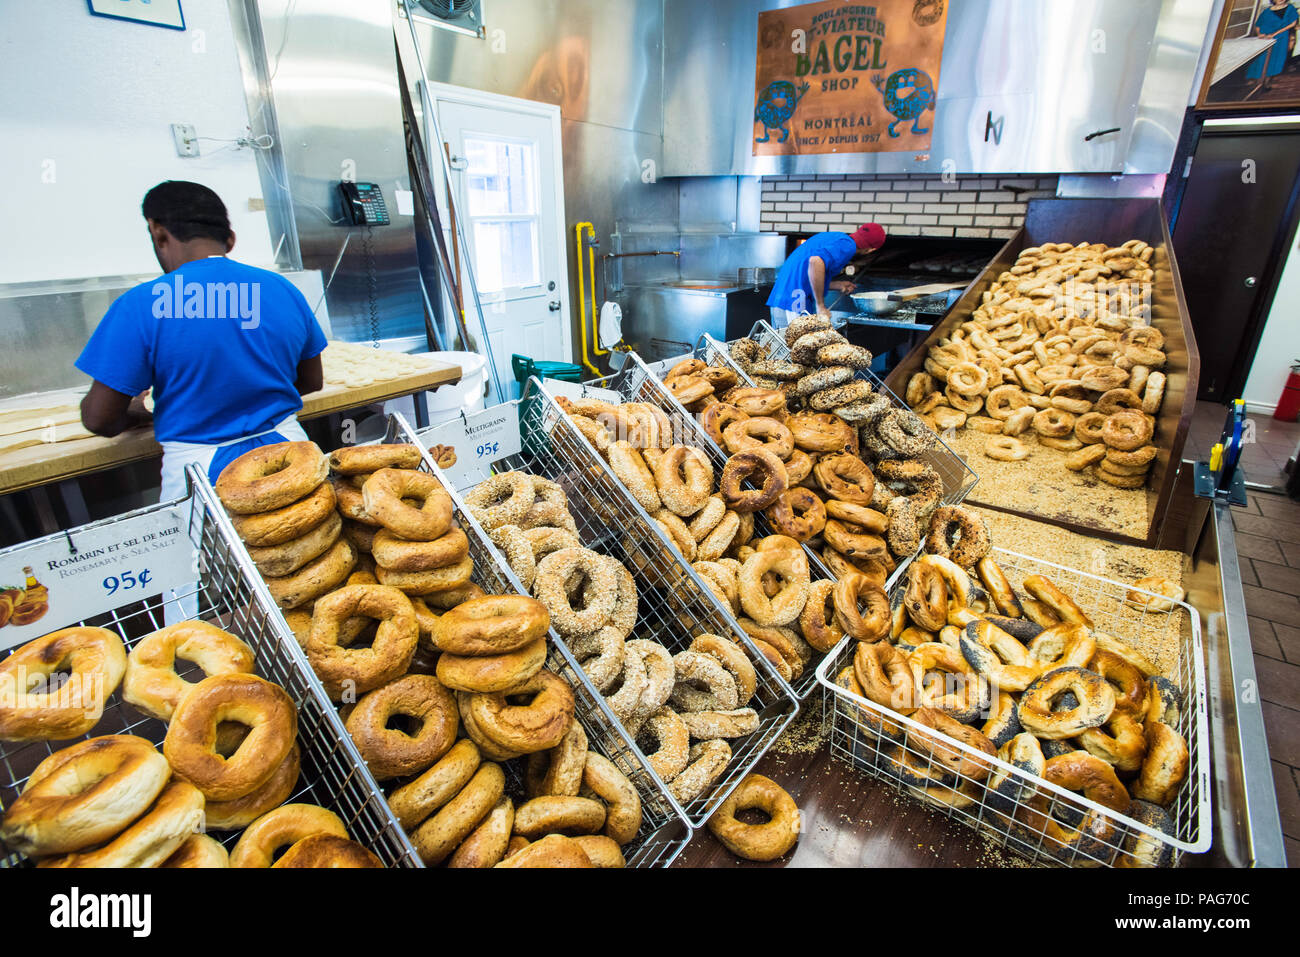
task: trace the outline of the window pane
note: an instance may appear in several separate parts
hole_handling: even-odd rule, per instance
[[[535,212],[534,183],[536,156],[535,144],[495,140],[479,136],[465,136],[465,149],[468,166],[466,170],[469,212],[470,216],[485,216],[505,214],[531,214]]]
[[[540,277],[537,250],[537,223],[533,221],[476,221],[474,225],[475,264],[476,278],[480,291],[489,292],[510,288],[540,284]]]

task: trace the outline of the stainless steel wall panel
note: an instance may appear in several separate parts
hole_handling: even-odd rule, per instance
[[[1196,59],[1182,53],[1186,38],[1208,22],[1210,0],[1168,0],[1134,3],[1129,0],[967,0],[949,5],[932,148],[928,154],[884,153],[773,157],[752,156],[752,122],[757,16],[760,10],[795,6],[800,0],[715,0],[704,16],[700,4],[665,0],[665,162],[668,175],[876,172],[1102,172],[1166,172],[1173,146],[1163,142],[1173,88],[1190,82]],[[989,115],[1004,118],[1000,143],[984,138]],[[1144,126],[1136,165],[1126,160],[1139,116]],[[1147,65],[1154,61],[1169,78],[1143,83]],[[1119,132],[1084,140],[1088,133],[1119,126]],[[1160,30],[1159,50],[1151,47]]]
[[[375,334],[370,318],[376,318],[380,338],[424,334],[423,311],[412,219],[397,212],[394,190],[410,190],[393,41],[393,24],[389,5],[377,0],[361,4],[348,0],[257,0],[271,90],[288,174],[304,268],[321,269],[328,279],[341,250],[345,250],[327,295],[336,335],[348,341],[369,341]],[[336,222],[342,218],[336,185],[344,177],[379,183],[383,190],[393,225],[350,229]]]
[[[1155,173],[1168,171],[1174,156],[1188,103],[1195,100],[1202,51],[1212,42],[1212,33],[1207,35],[1211,23],[1217,25],[1221,5],[1212,0],[1174,0],[1162,4],[1146,67],[1133,134],[1125,160],[1125,171],[1132,173]]]

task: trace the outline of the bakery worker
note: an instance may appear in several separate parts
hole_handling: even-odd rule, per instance
[[[301,395],[321,389],[324,380],[321,359],[327,341],[306,300],[290,282],[278,274],[227,259],[236,242],[225,206],[214,191],[195,182],[165,181],[146,193],[142,208],[156,256],[165,276],[136,286],[116,299],[100,322],[74,365],[94,380],[81,406],[82,423],[93,433],[111,437],[150,419],[137,398],[152,386],[154,434],[163,447],[161,501],[170,501],[186,494],[185,465],[197,462],[214,482],[226,464],[252,448],[284,441],[307,439],[295,416],[302,406]]]
[[[778,328],[786,326],[792,318],[804,313],[830,314],[824,303],[824,295],[829,288],[851,293],[856,287],[849,281],[831,282],[857,254],[871,252],[883,246],[887,234],[879,224],[869,222],[852,233],[826,232],[812,236],[797,247],[780,269],[767,303],[771,310],[773,324]]]

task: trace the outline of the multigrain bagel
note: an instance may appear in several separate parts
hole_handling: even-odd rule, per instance
[[[9,848],[34,857],[72,852],[107,841],[146,811],[161,792],[172,773],[167,761],[147,739],[129,735],[109,735],[78,742],[47,757],[32,771],[21,793],[6,810],[0,828],[0,837]]]
[[[230,517],[237,534],[249,547],[265,547],[279,545],[298,538],[317,527],[335,512],[336,500],[334,486],[328,482],[323,482],[303,498],[283,507],[267,512],[244,515],[232,513]]]
[[[414,609],[409,599],[396,588],[383,585],[350,585],[333,592],[316,601],[310,632],[304,648],[309,662],[331,697],[336,701],[347,691],[359,695],[384,685],[405,673],[416,650],[418,631]],[[341,644],[342,630],[348,620],[357,617],[373,619],[379,622],[372,646],[351,648]]]
[[[419,773],[438,761],[454,743],[459,725],[457,705],[453,695],[436,677],[425,675],[406,675],[360,697],[347,719],[346,728],[376,779],[383,780]],[[389,725],[399,715],[418,721],[418,729],[412,734]]]
[[[386,468],[374,472],[366,481],[362,491],[365,512],[394,534],[411,541],[432,541],[446,534],[451,525],[453,510],[451,498],[433,475],[419,471]]]
[[[480,752],[472,740],[465,738],[460,740],[435,764],[416,778],[392,791],[388,797],[388,804],[403,827],[409,831],[456,796],[470,780],[481,764]]]
[[[372,473],[385,468],[411,470],[417,469],[422,459],[421,450],[414,444],[375,444],[341,448],[329,453],[329,465],[332,470],[344,475],[365,474]]]
[[[265,582],[273,598],[282,609],[296,609],[330,592],[346,579],[356,565],[358,553],[347,539],[339,538],[321,555],[287,576],[266,578]]]
[[[261,547],[248,547],[249,556],[262,574],[269,577],[281,577],[290,575],[324,553],[338,540],[342,530],[342,521],[337,513],[333,513],[318,525],[297,538],[278,545]]]
[[[500,692],[468,695],[468,709],[474,724],[480,732],[501,748],[520,753],[530,753],[555,747],[561,742],[575,711],[573,692],[565,681],[544,668],[529,681],[505,693]],[[514,704],[508,698],[526,699],[526,703]]]
[[[372,552],[376,563],[387,570],[401,572],[429,571],[452,565],[463,560],[468,553],[468,538],[460,528],[452,524],[444,534],[434,539],[414,541],[400,537],[386,528],[379,529],[372,538]]]
[[[273,511],[295,503],[312,493],[328,476],[329,462],[319,448],[313,442],[288,442],[262,446],[245,453],[225,467],[215,484],[214,489],[228,511],[243,515]]]
[[[298,727],[297,713],[293,701],[282,687],[252,674],[233,673],[208,677],[192,686],[177,703],[164,739],[163,752],[176,774],[193,783],[209,800],[228,801],[244,797],[266,783],[279,769],[295,744]],[[234,754],[224,758],[216,749],[219,724],[228,721],[239,722],[251,729]]]

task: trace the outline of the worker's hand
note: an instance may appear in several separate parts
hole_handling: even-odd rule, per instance
[[[839,280],[831,283],[829,288],[842,293],[850,294],[856,291],[856,286],[853,282],[845,280]]]
[[[833,319],[829,308],[824,305],[817,310],[817,316],[824,318],[828,320]]]

